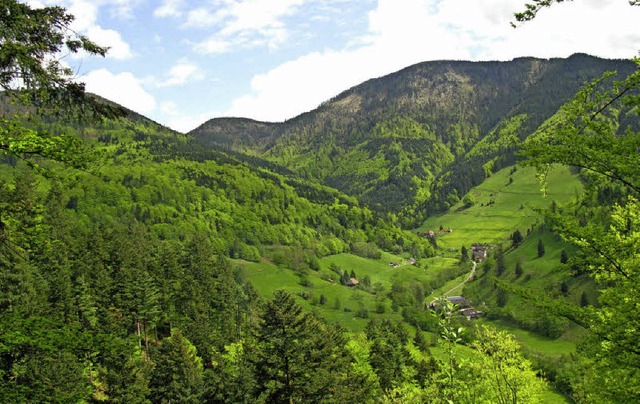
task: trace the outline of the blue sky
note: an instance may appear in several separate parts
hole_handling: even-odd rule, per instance
[[[110,48],[107,58],[78,55],[63,57],[90,90],[184,133],[214,117],[233,116],[269,121],[282,121],[317,107],[320,103],[365,80],[387,74],[421,61],[446,59],[467,60],[509,60],[519,56],[566,57],[577,51],[612,58],[630,58],[638,55],[640,47],[640,7],[631,7],[626,0],[579,0],[560,4],[541,13],[536,20],[514,29],[509,25],[514,11],[522,11],[524,0],[155,0],[29,0],[31,6],[60,5],[76,16],[73,29]]]

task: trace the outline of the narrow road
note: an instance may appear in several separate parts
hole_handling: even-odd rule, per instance
[[[443,294],[443,296],[447,296],[453,291],[461,287],[466,283],[471,280],[474,276],[476,271],[477,263],[474,261],[472,261],[473,265],[472,270],[464,281],[452,288],[448,291]]]
[[[441,295],[442,296],[446,297],[447,296],[453,291],[461,287],[473,278],[476,272],[477,264],[475,261],[472,261],[473,266],[471,271],[464,281],[449,290]],[[428,306],[432,306],[437,300],[438,299],[434,299]]]

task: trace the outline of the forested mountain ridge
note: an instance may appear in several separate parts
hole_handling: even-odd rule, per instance
[[[492,172],[515,161],[515,143],[531,134],[586,82],[600,76],[604,71],[617,71],[623,76],[634,70],[634,64],[627,60],[608,60],[577,53],[566,59],[519,58],[508,62],[481,62],[447,61],[424,62],[383,77],[367,81],[340,94],[314,110],[281,123],[265,123],[245,119],[223,118],[210,120],[189,133],[197,144],[205,146],[213,145],[257,155],[278,163],[303,176],[336,188],[358,198],[376,210],[399,212],[404,209],[405,216],[416,223],[434,211],[445,210]],[[468,153],[486,137],[488,145],[479,153]],[[508,141],[494,142],[506,129]]]

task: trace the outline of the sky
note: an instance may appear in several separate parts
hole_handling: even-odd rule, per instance
[[[607,58],[633,58],[640,49],[640,7],[631,7],[627,0],[579,0],[561,3],[541,12],[535,20],[512,28],[513,13],[524,9],[525,0],[46,0],[26,0],[33,7],[60,5],[76,17],[72,25],[73,30],[110,49],[105,58],[86,55],[62,55],[63,61],[73,68],[77,80],[84,82],[87,90],[107,98],[180,132],[186,132],[215,117],[243,117],[272,122],[281,122],[313,109],[345,90],[369,79],[386,75],[416,63],[432,60],[506,60],[526,56],[545,58],[564,57],[579,52]]]

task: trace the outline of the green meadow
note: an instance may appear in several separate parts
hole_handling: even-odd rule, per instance
[[[369,259],[350,254],[340,254],[321,258],[321,267],[319,271],[307,270],[298,274],[291,270],[268,263],[256,263],[239,260],[235,262],[241,269],[243,276],[250,280],[260,295],[265,298],[269,298],[274,290],[283,289],[304,297],[298,300],[303,306],[330,321],[340,324],[348,330],[359,331],[363,329],[369,318],[382,317],[398,320],[402,318],[399,311],[394,312],[388,294],[395,283],[404,284],[419,283],[423,285],[432,285],[436,282],[447,282],[442,277],[447,275],[446,271],[457,267],[457,260],[453,258],[443,258],[439,257],[420,260],[414,265],[408,264],[406,258],[383,253],[381,259]],[[330,268],[337,267],[349,273],[354,272],[357,279],[362,280],[365,276],[369,277],[372,286],[370,292],[360,287],[348,287],[340,284],[338,274]],[[362,318],[358,313],[363,314],[362,308],[366,310],[368,318]],[[392,268],[391,263],[399,264]]]
[[[421,232],[431,230],[438,232],[441,226],[445,229],[452,229],[452,233],[441,233],[436,236],[437,244],[445,254],[451,255],[453,248],[457,253],[463,245],[468,247],[473,243],[485,243],[498,244],[504,242],[517,228],[526,235],[526,230],[540,220],[539,209],[548,207],[554,201],[560,205],[569,201],[582,192],[582,186],[577,176],[571,173],[569,168],[564,166],[555,166],[546,176],[546,196],[542,190],[542,186],[536,175],[535,169],[531,167],[518,167],[514,173],[512,167],[504,168],[485,180],[482,184],[472,189],[469,194],[476,204],[466,208],[461,200],[446,213],[430,217],[417,231]]]

